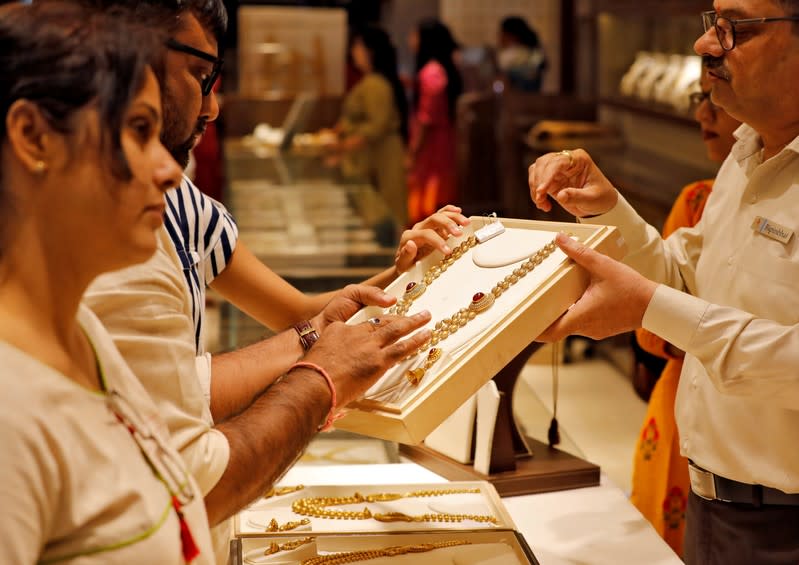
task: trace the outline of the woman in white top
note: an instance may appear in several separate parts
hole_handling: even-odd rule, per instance
[[[156,248],[156,231],[162,222],[165,189],[179,183],[180,169],[160,143],[161,107],[158,83],[149,63],[164,40],[154,31],[131,26],[122,16],[96,14],[74,4],[49,2],[30,5],[12,4],[0,8],[0,265],[0,446],[0,563],[22,565],[38,563],[125,564],[213,564],[203,499],[176,453],[168,445],[168,436],[153,404],[125,364],[96,318],[80,304],[82,293],[98,274],[148,259]]]

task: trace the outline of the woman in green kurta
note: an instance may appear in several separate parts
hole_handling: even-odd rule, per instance
[[[364,76],[352,89],[344,100],[342,115],[336,127],[340,137],[338,149],[343,152],[342,169],[347,176],[363,178],[373,183],[388,204],[401,229],[405,227],[407,220],[407,190],[404,166],[405,142],[407,135],[407,103],[402,85],[397,74],[396,51],[388,35],[380,28],[368,27],[355,32],[351,45],[351,53],[354,63]]]

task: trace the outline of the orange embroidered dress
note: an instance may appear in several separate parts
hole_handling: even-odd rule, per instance
[[[638,329],[636,336],[641,347],[650,353],[667,359],[667,363],[653,390],[634,456],[634,463],[631,499],[633,503],[677,554],[682,556],[686,506],[690,485],[687,460],[680,455],[678,432],[675,421],[674,408],[678,384],[683,362],[682,356],[677,356],[667,342],[646,330]],[[712,189],[713,180],[705,180],[686,185],[675,202],[663,228],[663,238],[682,227],[692,227],[700,220],[708,195]]]

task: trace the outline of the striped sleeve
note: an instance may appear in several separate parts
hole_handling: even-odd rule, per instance
[[[195,329],[195,340],[198,353],[202,353],[202,337],[205,302],[205,289],[225,268],[235,248],[238,237],[238,229],[232,216],[222,204],[202,193],[185,175],[180,186],[165,193],[167,207],[164,220],[167,230],[179,256],[192,301],[192,313]]]

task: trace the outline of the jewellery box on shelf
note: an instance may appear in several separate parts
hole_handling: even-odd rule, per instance
[[[410,445],[419,443],[548,327],[578,299],[588,284],[588,274],[566,257],[552,241],[558,232],[565,232],[590,247],[613,258],[622,258],[626,249],[616,227],[484,217],[472,217],[462,236],[447,241],[453,252],[447,259],[437,250],[399,277],[385,290],[399,299],[391,310],[368,306],[357,313],[348,323],[379,322],[380,317],[391,313],[410,314],[426,309],[432,313],[432,319],[428,326],[433,332],[433,341],[392,368],[358,401],[349,405],[335,425],[340,429]]]
[[[234,522],[234,536],[239,537],[263,536],[292,537],[322,534],[367,533],[389,533],[419,531],[431,531],[516,529],[497,492],[490,483],[482,481],[461,481],[448,483],[341,486],[313,486],[277,487],[236,515]]]
[[[229,565],[285,565],[292,564],[315,565],[334,565],[363,562],[367,565],[416,565],[420,563],[457,563],[461,565],[536,565],[540,564],[519,532],[509,530],[444,532],[439,531],[387,534],[325,534],[282,538],[266,535],[255,537],[232,539]]]

